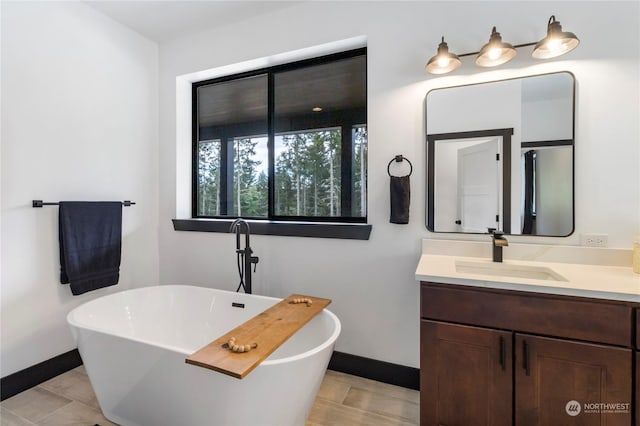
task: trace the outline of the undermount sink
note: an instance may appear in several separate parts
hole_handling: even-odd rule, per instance
[[[456,272],[461,273],[477,274],[498,277],[510,277],[530,279],[556,281],[568,281],[568,280],[548,267],[527,265],[509,264],[494,262],[466,261],[459,260],[455,261]]]

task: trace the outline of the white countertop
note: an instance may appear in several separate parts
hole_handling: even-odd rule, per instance
[[[504,259],[503,263],[506,267],[515,266],[548,268],[567,280],[559,281],[505,276],[487,275],[470,272],[460,272],[456,270],[456,262],[472,262],[476,265],[491,267],[491,243],[433,240],[424,240],[423,245],[423,253],[417,266],[415,276],[417,281],[423,281],[511,290],[625,301],[640,303],[640,274],[633,273],[631,266],[623,266],[627,258],[626,250],[601,249],[593,250],[592,248],[567,246],[544,246],[520,244],[514,244],[503,249]]]

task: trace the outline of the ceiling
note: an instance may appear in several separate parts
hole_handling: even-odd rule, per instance
[[[320,106],[325,114],[359,109],[366,110],[366,56],[356,56],[326,63],[316,64],[291,70],[274,72],[274,112],[278,120],[287,117],[317,115],[312,109]],[[267,77],[265,73],[256,76],[211,84],[198,87],[198,118],[200,126],[218,126],[257,122],[263,120],[266,127],[267,101]]]
[[[147,38],[159,43],[178,38],[187,34],[236,23],[245,19],[269,13],[281,9],[297,5],[303,1],[273,1],[269,0],[255,1],[238,0],[234,1],[202,0],[198,1],[184,0],[166,0],[162,1],[150,0],[84,0],[85,3],[135,31]]]

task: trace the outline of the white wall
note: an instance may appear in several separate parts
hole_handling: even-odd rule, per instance
[[[571,112],[573,108],[573,98],[568,98],[560,98],[530,102],[523,102],[522,107],[522,117],[528,117],[522,120],[522,141],[526,142],[552,140],[572,139],[572,117]]]
[[[75,348],[66,320],[67,313],[74,307],[98,296],[132,287],[158,283],[157,182],[158,153],[157,142],[157,45],[79,2],[3,2],[2,7],[2,175],[1,376],[5,376]],[[137,205],[123,209],[123,240],[120,284],[75,297],[59,281],[57,207],[31,208],[31,199],[57,200],[134,200]]]
[[[437,89],[430,92],[427,97],[426,116],[427,134],[469,131],[473,131],[514,127],[514,140],[520,141],[521,122],[522,114],[521,80],[509,80],[490,84],[482,84],[443,89]]]
[[[415,367],[419,365],[419,292],[414,276],[422,238],[451,238],[445,235],[429,233],[425,227],[425,188],[424,97],[433,88],[564,70],[574,72],[578,82],[576,144],[576,234],[568,238],[511,237],[513,241],[578,245],[580,232],[608,233],[611,247],[630,247],[633,235],[640,231],[639,104],[639,3],[556,2],[552,3],[467,2],[309,2],[269,14],[160,45],[160,274],[162,283],[188,283],[233,290],[237,283],[232,235],[173,231],[170,219],[176,216],[176,112],[176,76],[361,35],[368,37],[369,218],[373,228],[370,241],[342,241],[302,238],[255,236],[254,251],[261,258],[255,280],[255,293],[283,296],[296,291],[334,299],[331,308],[343,322],[343,331],[336,347],[339,351]],[[496,25],[504,38],[517,45],[543,38],[550,14],[555,14],[566,30],[574,32],[582,39],[579,49],[556,61],[534,62],[522,48],[517,60],[489,72],[475,67],[472,58],[463,59],[463,67],[452,76],[436,77],[424,73],[425,62],[435,53],[440,38],[444,33],[451,49],[460,53],[477,50],[487,41],[491,27]],[[387,163],[397,153],[413,161],[411,217],[409,225],[390,225]],[[463,238],[487,240],[481,236]]]

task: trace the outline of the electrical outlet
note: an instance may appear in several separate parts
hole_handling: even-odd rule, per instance
[[[596,247],[608,247],[608,234],[581,234],[581,245],[585,246]]]

